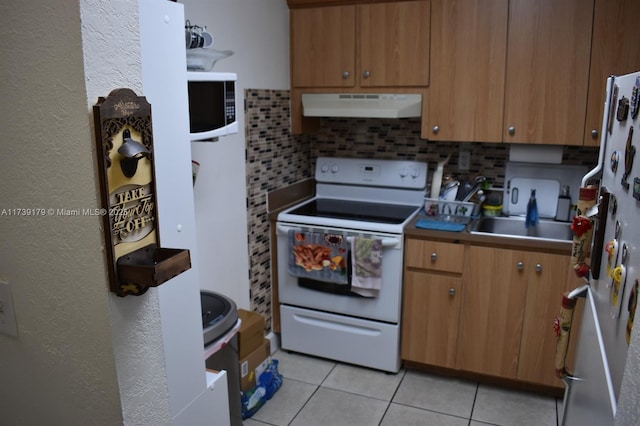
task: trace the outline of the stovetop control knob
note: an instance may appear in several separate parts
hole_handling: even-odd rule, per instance
[[[408,173],[407,169],[404,167],[400,169],[400,177],[405,178],[408,174]]]
[[[325,173],[329,171],[329,166],[326,164],[322,164],[321,167],[321,173]]]
[[[339,168],[337,164],[333,164],[331,167],[331,172],[335,174],[336,173],[339,171]]]
[[[420,172],[418,168],[412,168],[412,170],[411,175],[414,179],[419,177],[420,176]]]

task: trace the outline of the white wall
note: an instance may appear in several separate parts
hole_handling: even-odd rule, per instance
[[[186,305],[196,305],[191,298],[170,303],[180,292],[166,291],[163,298],[154,288],[142,297],[119,298],[109,292],[104,253],[101,218],[51,215],[44,217],[0,216],[0,278],[11,282],[18,329],[18,339],[0,334],[0,410],[3,424],[84,424],[88,419],[97,424],[169,424],[182,401],[170,397],[169,381],[179,381],[179,370],[166,371],[176,366],[176,354],[165,360],[165,343],[181,339],[163,339],[163,332],[177,332],[166,322]],[[52,1],[0,2],[0,26],[2,67],[0,114],[3,142],[0,146],[0,209],[36,208],[59,209],[93,208],[99,206],[91,108],[100,96],[106,96],[113,88],[128,87],[141,94],[142,86],[137,0],[83,0],[63,5]],[[216,34],[220,49],[226,44],[224,33],[238,35],[228,47],[238,52],[226,62],[241,77],[240,90],[250,87],[286,88],[288,72],[286,49],[288,29],[285,0],[281,1],[202,3],[209,8],[210,26],[228,24],[227,29]],[[225,260],[214,259],[220,267],[209,275],[229,274],[229,278],[218,281],[238,286],[248,308],[244,154],[243,132],[216,145],[210,153],[211,165],[228,167],[224,183],[213,182],[217,190],[230,186],[235,197],[226,199],[233,208],[221,210],[222,219],[215,222],[221,237],[214,248],[235,240]],[[218,15],[223,5],[234,22]],[[279,47],[274,49],[261,43],[273,43]]]
[[[171,408],[168,401],[168,385],[165,361],[160,306],[157,291],[151,290],[141,297],[120,298],[111,293],[107,294],[110,310],[110,321],[123,415],[125,424],[142,424],[146,423],[169,424],[171,420]],[[138,7],[138,1],[117,0],[108,3],[97,0],[81,0],[82,35],[85,64],[85,76],[88,108],[92,107],[100,96],[107,96],[112,89],[126,86],[139,94],[143,93]],[[91,167],[95,168],[95,158]],[[99,254],[104,259],[104,251]],[[77,345],[83,344],[78,340]]]
[[[243,100],[245,89],[289,89],[289,16],[286,0],[184,0],[186,18],[194,25],[206,26],[213,35],[215,40],[213,48],[234,51],[234,55],[219,62],[214,66],[213,71],[238,73],[237,105],[239,126],[238,134],[227,136],[214,143],[192,142],[192,157],[201,164],[195,188],[196,217],[198,232],[198,245],[201,269],[202,288],[222,293],[232,298],[240,308],[250,309],[248,272],[249,266],[247,239],[245,145]]]
[[[137,395],[126,392],[117,370],[125,352],[149,343],[148,348],[142,348],[141,356],[155,349],[154,344],[161,344],[161,336],[146,319],[157,305],[153,298],[130,300],[116,305],[108,290],[100,217],[49,215],[45,217],[0,216],[0,276],[11,282],[18,330],[18,339],[0,335],[0,410],[4,425],[45,424],[85,424],[88,418],[97,424],[120,424],[124,421],[122,397],[141,404],[138,410],[157,410],[159,425],[168,411],[147,396],[139,397],[151,382],[158,384],[156,402],[166,401],[166,385],[162,380],[162,363],[156,377],[146,378],[140,362],[131,361],[131,382],[137,382]],[[42,0],[25,2],[1,2],[0,23],[2,82],[0,86],[0,127],[4,133],[0,147],[1,171],[0,208],[32,208],[57,209],[94,208],[98,206],[94,150],[90,105],[116,85],[139,83],[139,61],[135,61],[135,47],[130,55],[115,54],[122,44],[117,42],[137,20],[137,6],[119,2],[104,3],[119,9],[120,35],[100,32],[103,27],[114,28],[115,22],[108,22],[116,12],[85,1],[67,5]],[[83,35],[95,40],[85,40],[96,46],[87,53],[89,86],[85,85]],[[131,319],[140,319],[144,328],[133,335],[121,331],[120,326],[135,327],[140,324]],[[92,19],[85,21],[88,8]]]

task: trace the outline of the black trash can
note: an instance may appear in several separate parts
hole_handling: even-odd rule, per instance
[[[229,334],[234,328],[238,320],[237,308],[234,302],[227,297],[217,293],[202,290],[201,297],[204,343],[206,348],[218,344],[220,339],[229,339]],[[225,370],[227,374],[228,391],[231,426],[242,426],[240,378],[238,350],[237,330],[228,342],[206,359],[206,369]]]

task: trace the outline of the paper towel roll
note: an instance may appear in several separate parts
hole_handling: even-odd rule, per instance
[[[438,165],[433,175],[430,191],[431,198],[437,199],[439,198],[442,180],[443,170],[443,165],[438,164]]]
[[[562,163],[563,146],[534,145],[510,144],[509,161],[535,163],[558,164]]]

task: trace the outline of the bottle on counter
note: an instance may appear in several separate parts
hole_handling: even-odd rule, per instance
[[[536,193],[536,189],[531,189],[531,193],[529,201],[527,205],[526,215],[525,222],[525,227],[528,228],[535,226],[539,223],[539,214],[537,204]]]
[[[433,174],[430,192],[430,197],[433,199],[439,199],[441,190],[441,185],[442,183],[444,166],[446,165],[452,155],[450,153],[445,159],[437,163],[436,169]]]

